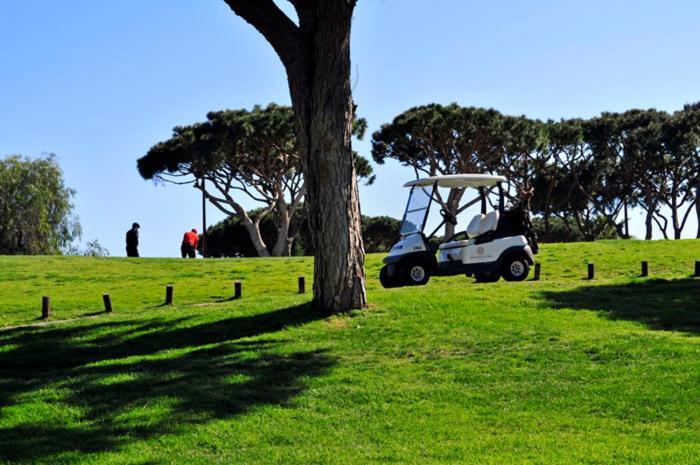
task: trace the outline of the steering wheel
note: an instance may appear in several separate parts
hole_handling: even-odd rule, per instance
[[[451,213],[447,211],[444,208],[440,210],[440,212],[444,220],[449,223],[453,225],[457,225],[457,220],[455,216]]]

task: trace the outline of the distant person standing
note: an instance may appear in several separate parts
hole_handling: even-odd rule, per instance
[[[140,225],[137,223],[133,223],[131,229],[127,231],[126,236],[126,249],[127,257],[139,257],[138,249],[139,239],[139,233]]]
[[[184,234],[183,239],[181,246],[181,253],[183,259],[187,257],[192,258],[196,258],[196,250],[198,242],[198,235],[197,230],[193,228],[192,230]]]

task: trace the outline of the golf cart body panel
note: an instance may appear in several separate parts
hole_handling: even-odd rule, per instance
[[[441,274],[445,275],[454,274],[472,274],[476,272],[483,272],[484,265],[488,265],[486,271],[498,272],[506,255],[513,253],[522,253],[529,265],[534,265],[534,257],[531,248],[523,236],[516,236],[506,238],[496,239],[490,242],[487,247],[475,243],[475,240],[451,242],[441,245],[438,255],[438,262]]]
[[[508,281],[519,281],[525,279],[537,251],[537,245],[526,214],[516,210],[506,211],[504,207],[504,194],[500,183],[507,181],[503,176],[480,174],[460,174],[456,175],[437,176],[410,181],[404,185],[411,188],[400,231],[401,238],[392,248],[384,261],[385,265],[380,272],[380,280],[384,287],[425,284],[431,275],[443,276],[461,274],[484,278],[481,282],[492,282],[502,276]],[[437,192],[438,186],[453,189],[478,188],[480,197],[467,203],[460,211],[481,200],[481,213],[472,219],[465,231],[460,232],[435,249],[430,247],[429,240],[448,220],[456,225],[456,217],[442,209],[443,221],[428,238],[423,231],[433,202],[439,202]],[[486,214],[486,188],[497,187],[499,196],[498,210]]]
[[[386,263],[388,259],[405,256],[411,253],[417,253],[426,252],[430,253],[429,249],[423,236],[418,233],[402,236],[401,240],[392,247],[384,261]]]

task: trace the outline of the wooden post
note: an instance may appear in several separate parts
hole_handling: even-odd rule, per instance
[[[305,285],[305,277],[301,276],[299,277],[298,278],[298,292],[299,294],[303,294],[306,292]]]
[[[51,313],[50,301],[50,297],[48,296],[43,296],[42,299],[42,319],[46,319],[50,317]]]
[[[533,280],[535,281],[539,281],[540,280],[541,270],[541,264],[538,262],[539,263],[535,263],[534,274]]]
[[[242,285],[241,281],[235,281],[234,284],[234,299],[240,299],[242,296]]]
[[[700,277],[700,261],[696,261],[695,264],[695,271],[694,276],[696,277]]]
[[[167,285],[166,288],[166,294],[165,305],[172,305],[173,303],[173,297],[174,289],[172,285]]]
[[[647,277],[648,275],[648,262],[646,261],[642,261],[641,264],[641,277]]]
[[[113,311],[112,307],[111,298],[109,294],[103,294],[103,300],[105,312],[110,313]]]
[[[588,265],[588,278],[589,280],[593,280],[595,275],[594,264],[590,263]]]

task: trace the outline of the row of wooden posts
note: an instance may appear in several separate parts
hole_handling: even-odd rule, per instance
[[[45,319],[49,318],[51,314],[51,305],[49,296],[42,296],[42,318]],[[165,305],[173,305],[174,289],[174,285],[166,285]],[[104,311],[110,314],[113,310],[110,294],[103,294]],[[242,299],[242,285],[241,281],[234,281],[234,292],[233,299]],[[298,293],[303,295],[306,291],[306,283],[304,275],[303,276],[298,277]]]
[[[592,280],[595,278],[595,265],[592,263],[587,263],[587,279]],[[648,261],[641,261],[641,277],[649,277],[649,270]],[[540,280],[541,272],[541,263],[535,263],[533,280]],[[695,264],[694,277],[700,277],[700,261],[696,261]]]
[[[46,319],[50,317],[51,311],[50,296],[42,296],[42,318]],[[166,290],[165,305],[173,305],[174,288],[173,285],[167,285]],[[110,294],[103,294],[104,311],[110,314],[113,310]],[[242,285],[241,281],[234,281],[234,292],[233,299],[242,299]],[[305,277],[301,276],[298,279],[298,293],[303,294],[306,292],[306,286]],[[592,262],[587,264],[588,279],[592,281],[595,277],[595,266]],[[648,261],[641,261],[641,277],[649,277]],[[536,281],[540,280],[541,274],[541,263],[535,263],[533,280]],[[696,261],[694,276],[700,278],[700,261]]]

